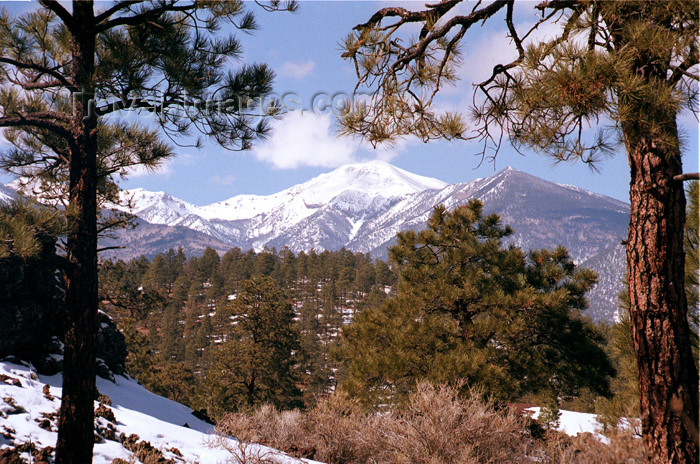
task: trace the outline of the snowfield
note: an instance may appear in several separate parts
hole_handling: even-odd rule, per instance
[[[111,408],[116,419],[116,435],[123,433],[127,436],[135,434],[162,451],[164,456],[178,463],[198,464],[239,463],[230,452],[219,446],[212,447],[218,438],[213,432],[212,426],[194,417],[186,406],[151,393],[133,379],[117,375],[115,383],[98,377],[97,384],[100,393],[109,397],[112,402]],[[61,375],[49,376],[36,375],[30,367],[0,361],[0,449],[16,444],[32,442],[37,448],[56,447],[56,418],[49,419],[51,431],[40,427],[40,422],[45,419],[44,415],[54,413],[59,410],[61,391]],[[122,446],[119,441],[103,440],[100,444],[95,442],[93,464],[110,464],[116,457],[129,461],[134,454]],[[314,462],[290,457],[275,450],[258,445],[248,445],[247,452],[268,457],[281,464],[297,464]],[[230,438],[222,438],[223,443],[232,450],[238,450],[238,442]],[[102,427],[108,427],[108,421],[103,417],[96,419]],[[46,384],[51,400],[44,394]],[[26,452],[23,457],[32,463]],[[96,409],[99,403],[95,402]]]

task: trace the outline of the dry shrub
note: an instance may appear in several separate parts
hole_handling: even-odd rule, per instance
[[[380,462],[376,460],[381,444],[379,433],[381,418],[364,412],[358,403],[349,398],[345,393],[339,392],[320,402],[305,417],[305,429],[311,432],[307,440],[307,447],[314,450],[313,458],[330,464]]]
[[[264,405],[248,413],[236,413],[227,415],[218,425],[219,432],[224,435],[232,436],[242,441],[262,444],[277,449],[289,451],[295,447],[298,443],[303,442],[308,434],[304,429],[302,422],[302,414],[298,410],[278,412],[272,405]]]
[[[459,396],[456,388],[420,383],[404,406],[395,411],[379,414],[367,412],[345,394],[337,393],[321,401],[310,412],[279,412],[269,406],[262,407],[249,414],[231,414],[219,422],[220,432],[249,442],[260,443],[296,456],[310,458],[330,464],[478,464],[523,463],[554,464],[634,464],[647,462],[641,441],[630,434],[613,437],[609,446],[588,433],[574,438],[548,430],[541,439],[531,436],[527,419],[508,409],[498,410],[478,393],[473,392],[465,398]]]
[[[539,441],[536,449],[531,454],[532,458],[543,464],[649,464],[650,456],[644,447],[641,439],[628,431],[623,431],[617,434],[613,434],[609,439],[609,443],[604,443],[597,437],[589,433],[580,434],[575,437],[571,437],[558,433],[548,433],[545,440]]]
[[[495,411],[493,405],[483,401],[478,393],[472,392],[467,398],[459,398],[457,388],[445,386],[434,387],[428,383],[421,383],[410,397],[407,405],[398,412],[385,417],[382,422],[384,448],[389,450],[386,462],[483,464],[511,462],[514,456],[522,453],[525,433],[523,419],[508,410],[500,412]]]

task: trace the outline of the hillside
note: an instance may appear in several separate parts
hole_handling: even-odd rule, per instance
[[[212,426],[194,417],[188,408],[147,391],[134,380],[118,375],[114,383],[98,377],[97,381],[98,391],[110,399],[112,405],[94,404],[99,411],[96,420],[96,439],[92,464],[110,464],[118,458],[128,462],[157,462],[162,464],[238,462],[251,462],[251,456],[265,457],[272,464],[314,464],[315,461],[290,457],[270,448],[254,444],[239,444],[235,439],[218,437],[212,434]],[[9,458],[9,448],[17,447],[23,451],[20,456],[28,463],[48,463],[56,441],[56,412],[60,406],[61,384],[60,374],[55,376],[37,376],[29,366],[0,361],[0,394],[3,399],[0,405],[0,463]],[[588,432],[597,434],[599,427],[594,415],[567,411],[562,411],[558,430],[573,436]],[[248,460],[234,458],[229,450],[246,453]],[[535,419],[541,408],[530,408]]]
[[[147,442],[162,453],[163,460],[156,461],[163,464],[231,462],[231,453],[219,446],[215,446],[217,437],[212,434],[212,426],[194,417],[190,409],[182,405],[149,392],[130,377],[117,376],[114,383],[98,377],[97,382],[98,391],[110,398],[111,406],[94,404],[104,412],[96,420],[96,439],[93,464],[109,464],[118,457],[128,462],[143,462],[142,457],[134,461],[137,455],[150,447],[141,442]],[[54,447],[56,440],[56,412],[60,406],[61,388],[61,375],[49,376],[37,376],[29,366],[0,361],[0,397],[4,399],[0,405],[0,461],[2,461],[2,449],[30,442],[38,450]],[[274,458],[275,463],[288,464],[314,461],[294,459],[276,451],[257,445],[245,445],[246,452]],[[238,441],[228,438],[222,442],[231,449],[238,450]],[[30,457],[29,453],[24,453],[25,462],[38,462],[37,455]],[[133,434],[139,435],[137,439],[125,439]],[[108,409],[114,414],[114,420],[110,419]]]

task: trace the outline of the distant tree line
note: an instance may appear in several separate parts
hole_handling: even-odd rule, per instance
[[[129,344],[128,371],[153,391],[214,415],[267,401],[283,408],[312,403],[318,395],[329,394],[335,387],[338,366],[332,355],[342,328],[357,313],[384,300],[395,284],[396,276],[384,261],[371,259],[369,255],[342,250],[293,254],[289,249],[242,252],[238,247],[220,256],[210,247],[200,257],[186,257],[182,249],[157,255],[150,260],[143,256],[127,262],[107,260],[101,263],[99,276],[101,306],[119,321]]]

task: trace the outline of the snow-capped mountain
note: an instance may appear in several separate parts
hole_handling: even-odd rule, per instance
[[[130,201],[130,207],[113,205],[118,209],[132,213],[152,224],[186,227],[206,234],[232,246],[259,249],[282,241],[293,250],[326,249],[340,248],[353,239],[365,221],[384,211],[402,199],[429,190],[440,190],[448,185],[438,180],[413,174],[381,161],[373,161],[368,163],[347,165],[275,194],[266,196],[240,195],[221,202],[199,207],[177,199],[164,192],[148,192],[141,189],[125,191],[122,195],[124,202]],[[298,232],[299,227],[304,228],[304,238]]]
[[[102,246],[122,245],[127,248],[111,251],[110,257],[127,259],[145,254],[149,256],[182,246],[187,254],[200,254],[208,245],[221,253],[232,247],[261,250],[265,247],[290,248],[293,252],[344,248],[384,258],[398,231],[423,228],[434,207],[440,203],[451,209],[477,198],[483,200],[485,213],[495,212],[515,230],[508,242],[527,250],[565,246],[576,263],[584,262],[602,275],[595,294],[591,294],[591,315],[595,319],[611,320],[616,310],[616,296],[624,270],[624,253],[611,252],[627,234],[630,207],[622,202],[572,186],[552,183],[509,167],[490,176],[459,184],[447,184],[439,180],[413,174],[380,161],[347,165],[272,195],[239,195],[211,205],[197,206],[176,198],[164,192],[151,192],[141,189],[124,191],[122,199],[131,206],[112,206],[139,216],[139,226],[134,230],[118,231],[116,239],[103,239]]]
[[[527,248],[551,247],[558,244],[566,246],[578,262],[588,259],[623,237],[627,226],[628,206],[622,202],[574,187],[551,183],[508,167],[491,176],[466,183],[449,185],[439,180],[412,174],[381,161],[373,161],[368,163],[347,165],[275,194],[266,196],[242,195],[206,206],[196,206],[173,197],[164,192],[150,192],[140,189],[123,192],[123,199],[130,201],[132,207],[114,206],[132,213],[150,224],[183,227],[203,233],[229,246],[237,246],[243,249],[286,246],[295,251],[346,248],[382,256],[399,230],[422,227],[436,205],[445,204],[449,209],[465,203],[473,197],[484,201],[486,212],[498,212],[505,223],[514,226],[513,244]]]
[[[296,252],[301,251],[345,248],[384,258],[398,231],[423,228],[435,205],[442,204],[451,209],[479,197],[484,203],[485,213],[495,212],[515,231],[508,241],[524,249],[552,248],[558,245],[566,246],[576,263],[583,262],[601,274],[600,281],[592,293],[589,315],[595,319],[612,320],[616,311],[619,283],[624,273],[624,253],[604,253],[615,248],[626,235],[630,209],[625,203],[572,186],[552,183],[509,167],[490,176],[465,183],[449,185],[439,180],[415,175],[380,161],[349,165],[269,196],[242,195],[206,206],[195,206],[162,192],[154,193],[139,189],[125,192],[135,208],[129,210],[148,223],[132,232],[125,232],[120,240],[135,248],[127,257],[160,252],[181,245],[186,230],[199,235],[185,240],[190,250],[205,248],[199,241],[205,237],[216,250],[233,247],[261,249],[265,247],[287,247]],[[167,232],[155,225],[170,227]]]

